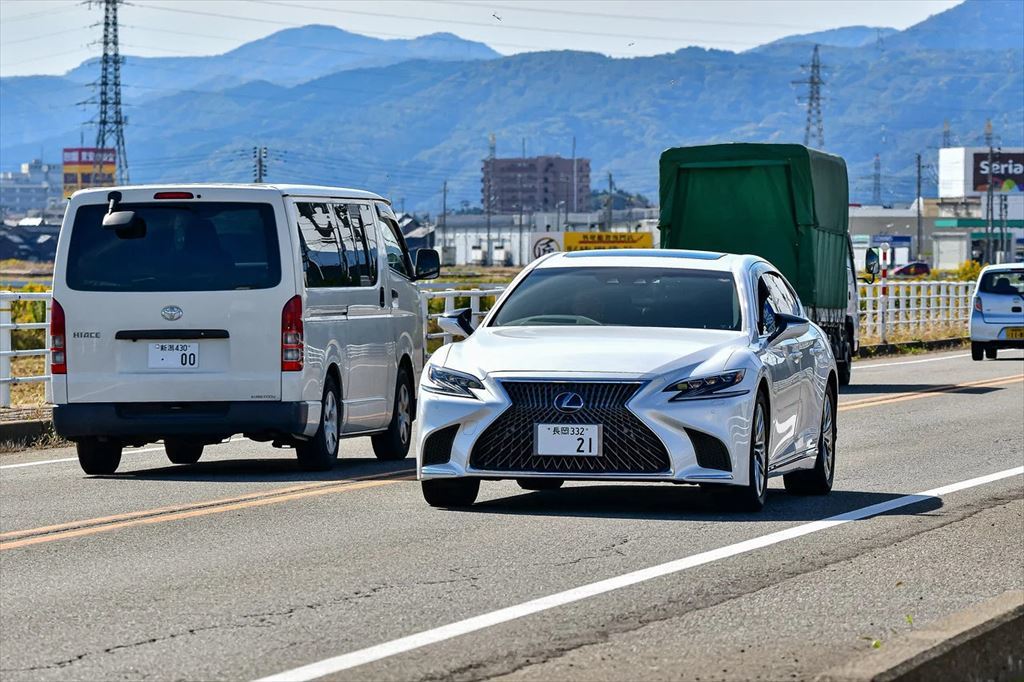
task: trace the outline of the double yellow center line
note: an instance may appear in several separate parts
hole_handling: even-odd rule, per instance
[[[0,533],[0,551],[55,541],[96,534],[134,526],[149,525],[275,504],[300,499],[331,494],[349,492],[414,480],[412,472],[407,470],[332,481],[319,482],[261,491],[233,497],[107,516],[24,530]],[[1014,375],[963,383],[937,386],[923,390],[843,402],[837,409],[841,412],[926,398],[948,393],[964,392],[974,388],[993,387],[1024,381],[1024,374]]]

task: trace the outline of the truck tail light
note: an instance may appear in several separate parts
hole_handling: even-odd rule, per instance
[[[281,371],[301,371],[303,367],[304,356],[302,306],[302,300],[300,296],[296,295],[289,300],[285,305],[282,312],[282,322]]]
[[[66,324],[64,311],[58,301],[54,299],[51,304],[50,323],[51,375],[63,375],[67,373],[66,347]]]
[[[974,310],[978,312],[982,312],[983,310],[982,301],[980,297],[975,297],[973,302]]]

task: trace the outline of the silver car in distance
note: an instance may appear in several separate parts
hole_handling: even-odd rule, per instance
[[[807,320],[795,291],[771,264],[755,256],[676,250],[610,250],[550,254],[537,260],[520,273],[475,330],[466,309],[441,318],[442,328],[468,338],[435,351],[421,377],[417,471],[427,503],[441,507],[469,506],[476,500],[481,480],[515,479],[525,490],[556,490],[565,480],[662,481],[712,487],[741,509],[757,512],[765,502],[768,477],[782,475],[788,492],[825,495],[832,487],[835,466],[837,369],[826,334]]]

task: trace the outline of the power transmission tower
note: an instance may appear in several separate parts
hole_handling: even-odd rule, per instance
[[[606,230],[610,232],[612,228],[613,212],[613,197],[614,185],[612,173],[608,172],[608,192],[606,214]]]
[[[810,146],[812,137],[816,139],[817,148],[824,149],[825,143],[823,129],[823,120],[821,107],[822,95],[822,86],[826,85],[821,75],[823,67],[820,60],[819,45],[815,45],[810,65],[801,65],[805,69],[809,69],[809,74],[807,79],[791,82],[796,85],[808,85],[808,93],[805,99],[807,107],[804,141],[804,146]]]
[[[923,243],[924,239],[923,232],[921,184],[922,184],[922,166],[921,155],[919,152],[916,156],[916,192],[915,203],[916,207],[917,249],[917,261],[923,260]]]
[[[483,264],[487,265],[491,264],[492,243],[491,234],[491,214],[492,210],[494,162],[496,154],[496,138],[493,132],[489,136],[489,148],[487,162],[487,171],[485,177],[485,201],[486,223],[486,252],[483,259]]]
[[[877,206],[882,204],[881,191],[881,169],[880,156],[876,153],[873,164],[872,185],[872,204]]]
[[[253,172],[254,183],[263,183],[267,173],[267,162],[268,150],[266,146],[261,146],[252,148]]]
[[[944,121],[942,140],[942,148],[948,148],[952,146],[952,135],[949,121],[948,119]]]
[[[121,99],[120,69],[124,59],[119,55],[118,18],[118,6],[125,0],[94,0],[96,4],[102,4],[104,12],[103,29],[103,53],[101,59],[101,75],[98,85],[99,89],[96,148],[105,149],[112,146],[115,151],[118,184],[125,184],[129,182],[129,175],[125,149],[124,130],[127,120],[123,115]],[[94,156],[93,177],[97,177],[102,171],[102,165],[106,155],[101,152]]]

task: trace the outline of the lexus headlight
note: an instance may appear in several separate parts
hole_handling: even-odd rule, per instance
[[[707,398],[719,398],[736,396],[749,392],[745,390],[736,388],[744,380],[745,370],[737,370],[700,378],[691,378],[671,384],[663,391],[676,393],[669,401],[676,401]]]
[[[423,385],[424,389],[432,392],[449,395],[454,395],[463,397],[476,398],[470,389],[483,389],[482,383],[475,377],[469,374],[431,366],[427,375],[427,380]]]

